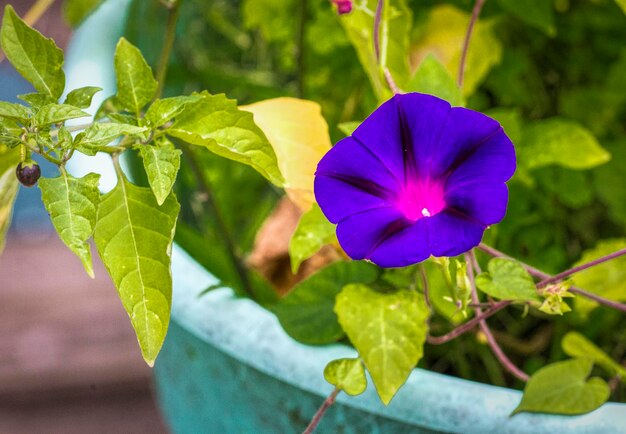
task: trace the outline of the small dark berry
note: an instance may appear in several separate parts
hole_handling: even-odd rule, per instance
[[[24,163],[20,162],[17,167],[16,172],[17,177],[21,184],[27,187],[31,187],[36,184],[41,175],[41,171],[40,167],[36,162],[31,161]]]

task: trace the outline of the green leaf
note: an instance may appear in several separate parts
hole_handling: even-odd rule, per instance
[[[72,27],[76,27],[102,4],[104,0],[65,0],[63,6],[63,12],[66,19]]]
[[[66,104],[81,108],[88,108],[91,104],[93,96],[102,89],[98,87],[87,86],[72,90],[67,96],[64,104]]]
[[[349,136],[353,134],[353,133],[358,127],[361,123],[362,122],[355,121],[351,121],[349,122],[344,122],[337,125],[337,127],[341,132],[347,136]]]
[[[626,368],[621,365],[581,334],[576,332],[569,332],[562,338],[561,345],[564,352],[571,357],[576,358],[588,358],[592,359],[594,363],[600,366],[613,376],[620,375],[621,381],[626,383]]]
[[[100,200],[100,194],[98,187],[100,175],[91,173],[82,178],[75,178],[63,171],[60,177],[54,178],[41,178],[38,183],[42,193],[42,200],[51,218],[53,224],[60,237],[69,249],[73,251],[81,260],[86,271],[90,277],[94,276],[90,247],[87,241],[93,233],[96,222],[97,211]]]
[[[384,70],[388,69],[397,85],[402,89],[409,77],[408,51],[409,45],[409,36],[412,23],[412,15],[404,0],[383,0],[383,7],[379,30],[380,52],[380,62],[377,61],[374,46],[374,22],[378,0],[358,0],[353,2],[353,9],[351,13],[343,15],[340,19],[349,39],[355,48],[359,59],[370,79],[373,89],[380,100],[386,100],[391,94],[384,76]]]
[[[75,139],[75,147],[81,152],[87,155],[95,155],[101,147],[106,146],[114,140],[123,135],[138,135],[149,130],[145,127],[140,127],[128,124],[112,123],[95,123],[79,134]]]
[[[522,121],[520,113],[518,109],[499,108],[495,108],[490,110],[485,111],[485,114],[493,118],[499,122],[505,131],[505,132],[514,144],[518,144],[522,136]]]
[[[149,108],[146,113],[145,117],[153,127],[160,127],[179,115],[184,109],[187,104],[199,101],[203,97],[200,95],[192,95],[188,96],[180,96],[162,99],[157,99]]]
[[[529,169],[555,164],[571,169],[582,170],[592,168],[610,160],[610,155],[597,141],[593,134],[576,122],[560,118],[553,118],[532,123],[525,127],[524,134],[519,149],[518,162]]]
[[[18,98],[26,102],[33,108],[37,110],[46,105],[58,102],[47,94],[35,92],[36,93],[31,93],[20,95],[18,95]]]
[[[403,290],[392,293],[379,293],[361,284],[352,284],[344,287],[337,297],[335,309],[342,327],[359,353],[371,375],[382,402],[387,405],[404,382],[423,355],[423,347],[428,331],[427,322],[429,311],[421,295],[415,291]]]
[[[36,113],[35,118],[36,124],[40,127],[44,127],[49,125],[59,123],[71,119],[90,116],[89,114],[73,106],[65,104],[49,104],[44,106]]]
[[[18,192],[19,184],[15,172],[16,167],[19,161],[19,151],[16,149],[9,149],[0,142],[0,253],[2,253],[5,243],[5,237],[11,222],[14,202]]]
[[[150,186],[156,198],[159,205],[162,205],[170,193],[178,172],[180,165],[180,157],[182,152],[174,147],[173,143],[166,138],[162,138],[154,145],[142,145],[140,148],[140,153]]]
[[[608,163],[597,168],[593,172],[595,189],[600,199],[608,208],[611,219],[621,224],[626,227],[626,188],[614,188],[622,183],[626,172],[626,140],[617,143],[607,144],[607,150],[611,153],[612,157]]]
[[[493,258],[488,265],[488,272],[485,272],[476,277],[476,284],[479,289],[490,296],[503,300],[532,301],[540,301],[533,279],[520,263],[514,260],[505,258]]]
[[[464,99],[459,88],[444,66],[440,63],[434,55],[429,54],[421,63],[405,87],[405,90],[409,92],[419,92],[434,95],[447,101],[453,106],[464,106]]]
[[[202,93],[203,98],[198,102],[186,105],[185,109],[177,118],[171,127],[167,130],[170,135],[192,144],[205,147],[217,155],[246,164],[252,167],[273,183],[282,187],[284,180],[279,170],[275,152],[264,134],[254,122],[252,113],[237,109],[236,101],[228,99],[223,94],[213,95]]]
[[[553,2],[544,0],[498,0],[499,5],[508,12],[517,17],[526,23],[535,27],[541,30],[549,36],[554,36],[556,33],[556,28],[554,22],[554,7]]]
[[[149,66],[138,48],[129,43],[125,38],[121,38],[117,45],[115,53],[114,61],[117,84],[117,91],[116,100],[124,109],[138,116],[138,118],[143,107],[153,99],[156,93],[158,85]]]
[[[367,389],[367,380],[364,367],[360,359],[351,359],[345,358],[330,361],[324,369],[324,376],[327,382],[333,385],[338,389],[343,391],[349,395],[354,396],[361,394]]]
[[[5,101],[0,101],[0,118],[5,118],[15,120],[25,124],[28,120],[31,112],[27,107],[19,104],[10,103]]]
[[[352,283],[373,283],[378,276],[379,272],[377,267],[369,263],[360,261],[334,263],[312,275],[297,285],[294,289],[271,308],[278,318],[285,331],[293,338],[305,344],[325,344],[335,342],[344,336],[344,332],[339,324],[334,310],[336,297],[345,285]]]
[[[577,286],[585,289],[590,292],[615,301],[626,301],[626,255],[612,260],[582,271],[573,275],[573,283]],[[621,249],[626,248],[626,239],[621,238],[619,239],[609,239],[600,241],[594,248],[584,252],[581,258],[575,265],[580,265],[592,261]],[[593,309],[598,306],[596,302],[582,297],[576,297],[576,310],[584,315]]]
[[[524,390],[522,401],[513,413],[528,412],[573,415],[584,414],[595,410],[608,400],[611,391],[605,381],[597,377],[587,380],[593,367],[593,360],[586,359],[576,359],[550,364],[537,371],[529,380]]]
[[[302,262],[315,254],[325,245],[331,243],[336,240],[335,231],[335,225],[329,222],[320,209],[319,205],[313,204],[309,211],[303,214],[291,239],[289,245],[289,253],[291,260],[292,273],[296,274]]]
[[[626,15],[626,0],[615,0],[617,4],[624,12]]]
[[[169,323],[172,292],[171,259],[171,247],[180,205],[172,193],[162,205],[158,205],[151,190],[130,184],[122,175],[116,187],[102,198],[99,208],[94,237],[97,249],[117,289],[119,296],[136,332],[143,356],[148,365],[153,366],[164,340]]]
[[[40,33],[30,27],[18,17],[12,6],[6,5],[4,14],[1,33],[1,45],[6,56],[20,74],[34,86],[37,91],[48,95],[56,101],[61,95],[65,86],[65,76],[62,68],[63,62],[63,52],[56,45],[52,39],[47,39]]]

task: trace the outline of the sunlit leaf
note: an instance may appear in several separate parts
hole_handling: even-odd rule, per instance
[[[31,112],[28,108],[22,105],[18,104],[11,103],[4,101],[0,101],[0,118],[5,118],[10,119],[24,123],[27,122]]]
[[[389,403],[423,355],[423,347],[428,331],[427,322],[429,311],[421,295],[415,291],[403,290],[391,293],[379,293],[362,284],[352,284],[345,287],[337,297],[335,309],[342,327],[359,353],[371,375],[379,396],[385,405]]]
[[[153,99],[156,93],[157,87],[157,83],[150,68],[139,50],[124,38],[121,38],[116,48],[114,61],[117,84],[117,89],[116,100],[123,108],[138,116],[143,107]]]
[[[83,87],[72,90],[67,96],[64,104],[66,104],[81,108],[88,108],[91,104],[92,99],[94,95],[103,89],[98,87],[86,86],[88,87]]]
[[[295,275],[303,261],[311,257],[325,245],[330,243],[336,240],[335,227],[323,214],[317,203],[313,205],[309,211],[303,214],[291,239],[289,245],[289,253],[291,260],[292,271]]]
[[[326,366],[324,372],[324,376],[327,381],[338,389],[343,391],[349,395],[355,396],[364,392],[367,387],[367,380],[364,367],[360,359],[344,359],[331,360]]]
[[[405,87],[406,91],[430,94],[446,100],[453,106],[464,106],[464,100],[459,87],[442,64],[430,53],[421,63]]]
[[[114,140],[123,135],[136,135],[147,131],[148,129],[144,127],[140,127],[128,124],[112,123],[94,123],[83,132],[77,135],[75,141],[75,145],[79,151],[87,155],[95,155],[100,147],[106,146]]]
[[[142,145],[140,148],[140,153],[150,186],[156,198],[159,205],[162,205],[170,193],[178,172],[180,165],[180,161],[181,151],[175,148],[169,140],[164,138],[157,140],[156,145]]]
[[[103,3],[104,0],[65,0],[63,3],[63,12],[66,19],[73,27],[77,26],[88,16],[97,9],[98,6]]]
[[[576,358],[590,358],[598,365],[609,372],[611,376],[619,375],[622,382],[626,382],[626,368],[614,360],[592,342],[578,332],[569,332],[562,338],[561,345],[564,352],[571,357]]]
[[[476,285],[480,290],[493,297],[504,300],[533,301],[540,301],[533,279],[520,263],[512,259],[500,258],[493,258],[488,265],[488,272],[483,273],[476,277]]]
[[[188,96],[180,96],[162,99],[158,99],[152,103],[146,113],[145,118],[155,127],[159,127],[165,124],[174,118],[183,111],[186,105],[190,103],[196,102],[203,97],[199,95],[192,95]]]
[[[98,187],[100,175],[91,173],[82,178],[75,178],[63,171],[58,178],[41,178],[38,183],[42,193],[42,201],[51,218],[53,224],[62,241],[80,258],[87,273],[93,278],[94,274],[90,247],[87,241],[92,235],[96,224],[97,211],[100,198],[100,193]]]
[[[84,112],[78,108],[67,104],[49,104],[42,107],[37,113],[35,117],[35,121],[38,126],[43,127],[62,122],[71,119],[85,117],[89,116],[89,114]]]

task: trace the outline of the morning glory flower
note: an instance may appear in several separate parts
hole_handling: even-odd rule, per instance
[[[499,123],[486,115],[462,107],[451,107],[448,102],[430,95],[411,93],[395,96],[377,109],[349,136],[338,142],[318,163],[315,181],[315,197],[325,216],[337,226],[337,237],[343,249],[352,259],[367,259],[383,267],[400,267],[421,262],[432,255],[438,257],[459,255],[478,245],[486,228],[504,219],[508,200],[508,189],[505,183],[514,173],[516,166],[514,146]]]

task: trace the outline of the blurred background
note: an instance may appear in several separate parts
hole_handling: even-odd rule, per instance
[[[86,275],[79,261],[62,243],[54,231],[40,198],[39,189],[20,188],[4,254],[0,258],[0,434],[32,433],[105,433],[116,432],[151,433],[167,432],[155,404],[152,391],[151,370],[143,362],[134,333],[114,288],[99,258],[94,254],[95,282]],[[65,48],[72,32],[61,16],[61,3],[57,0],[34,26],[48,37],[52,37],[60,47]],[[0,63],[0,100],[17,102],[16,95],[33,91],[29,83],[23,80],[6,60]],[[12,4],[20,16],[24,16],[35,0],[0,0],[0,7]],[[56,176],[50,164],[40,160],[44,175]]]

